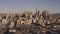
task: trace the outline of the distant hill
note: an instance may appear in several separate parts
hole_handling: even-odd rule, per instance
[[[60,13],[54,13],[56,14],[51,14],[54,16],[60,16]]]

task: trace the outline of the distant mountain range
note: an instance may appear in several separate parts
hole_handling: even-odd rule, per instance
[[[53,13],[55,14],[51,14],[54,16],[60,16],[60,13]]]

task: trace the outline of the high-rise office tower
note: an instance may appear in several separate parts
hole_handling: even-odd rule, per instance
[[[49,12],[46,10],[42,12],[42,16],[46,19],[49,18]]]

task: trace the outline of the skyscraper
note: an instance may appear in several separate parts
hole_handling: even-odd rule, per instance
[[[42,12],[42,16],[46,19],[49,18],[49,12],[46,10]]]

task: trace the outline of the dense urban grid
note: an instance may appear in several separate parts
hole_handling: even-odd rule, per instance
[[[4,14],[0,14],[0,34],[59,34],[60,32],[60,16],[55,16],[49,13],[49,11],[45,10],[44,12],[43,10],[41,14],[39,10],[36,10],[36,13],[35,10],[33,14],[33,12],[25,11],[22,13],[14,13]]]

